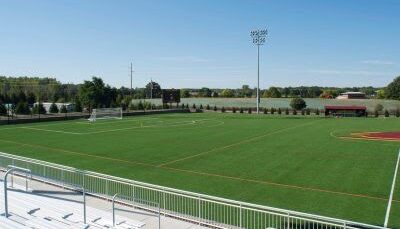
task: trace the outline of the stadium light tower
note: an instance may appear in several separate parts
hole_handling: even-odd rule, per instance
[[[260,29],[258,30],[252,30],[250,34],[253,40],[253,45],[254,43],[257,47],[257,57],[258,61],[257,70],[257,102],[256,100],[257,108],[257,113],[259,113],[259,105],[260,101],[259,88],[259,74],[260,70],[259,65],[260,53],[259,55],[260,45],[264,45],[268,33],[267,29]]]

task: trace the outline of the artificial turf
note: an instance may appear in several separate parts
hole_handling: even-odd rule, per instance
[[[300,116],[294,116],[205,113],[203,114],[180,114],[152,115],[131,117],[120,120],[107,120],[90,123],[84,120],[0,126],[0,151],[75,167],[170,187],[259,204],[379,225],[383,224],[400,142],[388,142],[344,139],[338,138],[354,132],[371,131],[399,131],[400,123],[397,118],[331,118]],[[391,227],[400,227],[400,177],[397,182],[390,222]]]

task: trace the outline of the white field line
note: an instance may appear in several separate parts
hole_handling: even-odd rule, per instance
[[[159,127],[157,128],[170,127],[176,126],[193,125],[197,123],[195,122],[201,121],[205,121],[203,120],[189,120],[187,121],[170,123],[166,123],[166,125],[143,125],[143,123],[141,123],[141,126],[137,127],[133,127],[114,129],[110,130],[96,131],[85,133],[86,134],[92,134],[105,133],[119,131],[129,130],[133,129],[146,128]]]
[[[81,135],[85,133],[73,132],[63,131],[55,130],[51,130],[38,128],[30,127],[19,127],[22,129],[36,130],[39,131],[52,132],[59,133],[68,134]]]
[[[92,125],[96,125],[113,124],[135,122],[151,120],[157,119],[161,119],[159,118],[146,118],[144,119],[132,119],[120,121],[115,120],[111,120],[102,122],[98,122],[92,123],[88,121],[82,122],[74,122],[78,124]]]
[[[388,223],[390,215],[391,207],[393,196],[394,191],[395,187],[396,179],[399,165],[400,157],[400,149],[398,153],[397,161],[394,174],[391,190],[390,197],[388,201],[387,209],[384,223],[384,227],[387,228]]]
[[[66,134],[81,135],[88,135],[93,134],[104,133],[120,131],[136,129],[145,128],[149,128],[156,127],[160,128],[167,127],[181,126],[188,125],[200,124],[205,121],[212,120],[210,119],[201,119],[199,120],[190,120],[179,122],[167,123],[164,125],[143,125],[143,123],[139,126],[123,128],[107,130],[97,131],[88,132],[84,133],[80,132],[74,132],[66,131],[54,130],[44,129],[32,127],[17,127],[21,129],[26,129],[40,131],[50,132]],[[157,123],[161,123],[166,121],[158,120],[160,121],[156,121]],[[140,120],[135,120],[138,121]]]

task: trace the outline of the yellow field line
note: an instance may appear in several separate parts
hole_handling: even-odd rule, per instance
[[[217,147],[200,153],[185,157],[174,160],[160,164],[157,166],[161,167],[186,160],[201,156],[207,154],[217,151],[229,148],[247,143],[258,140],[258,139],[262,138],[279,133],[292,129],[312,124],[318,121],[313,121],[315,122],[309,122],[305,124],[302,124],[285,128],[280,129],[261,135],[250,138],[231,144],[220,147]]]
[[[243,178],[224,175],[210,173],[194,171],[190,170],[180,169],[169,167],[162,167],[169,170],[170,170],[189,173],[206,176],[209,176],[222,178],[247,182],[253,183],[270,185],[295,189],[305,190],[308,191],[321,192],[339,195],[344,195],[354,197],[372,199],[373,199],[385,201],[389,200],[387,198],[371,196],[370,195],[362,194],[349,193],[345,192],[335,191],[324,189],[307,187],[295,185],[285,184],[267,181]],[[400,202],[400,200],[393,200],[393,202]]]
[[[71,154],[89,157],[95,158],[112,161],[124,163],[134,164],[146,166],[156,167],[156,165],[153,165],[148,163],[133,161],[132,160],[128,161],[120,159],[113,158],[104,156],[100,156],[91,154],[73,151],[57,148],[40,145],[34,144],[23,143],[15,141],[0,139],[1,142],[3,142],[21,145],[22,146],[27,146],[37,148],[42,148],[66,153]]]
[[[287,184],[283,184],[274,182],[243,178],[230,176],[216,174],[200,172],[188,170],[180,169],[169,167],[160,167],[156,165],[142,162],[133,161],[129,160],[130,161],[119,159],[103,156],[98,156],[90,154],[78,152],[56,148],[34,144],[23,143],[15,141],[0,139],[1,142],[16,144],[23,146],[27,146],[37,148],[42,148],[61,152],[71,154],[104,160],[118,162],[127,164],[140,165],[154,168],[180,172],[205,176],[209,176],[223,178],[233,180],[255,183],[267,185],[272,185],[287,188],[294,189],[298,189],[311,191],[318,192],[322,192],[339,195],[344,195],[353,197],[358,198],[363,198],[381,200],[387,201],[388,199],[386,198],[371,196],[363,194],[358,194],[342,192],[322,189],[306,187],[294,185]],[[400,203],[400,200],[394,200],[392,201]]]

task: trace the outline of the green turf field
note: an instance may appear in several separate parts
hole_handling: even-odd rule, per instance
[[[383,224],[400,143],[342,139],[337,137],[353,132],[391,130],[400,130],[400,120],[395,118],[349,118],[283,117],[264,115],[206,113],[204,114],[170,114],[129,117],[119,120],[98,121],[93,123],[83,120],[0,126],[0,151],[123,177],[171,187],[243,201],[310,213],[317,214],[379,225]],[[400,227],[400,177],[395,192],[390,223],[391,227]]]

